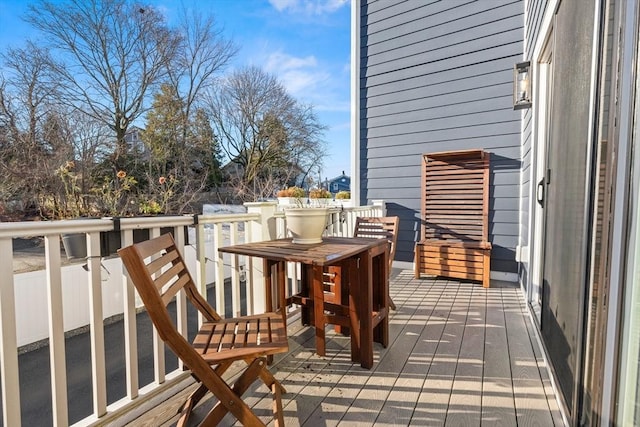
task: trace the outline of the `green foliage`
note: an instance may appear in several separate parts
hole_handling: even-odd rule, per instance
[[[120,170],[111,178],[105,176],[101,184],[93,188],[92,192],[98,196],[97,201],[100,206],[103,213],[112,216],[123,216],[131,212],[131,205],[135,203],[132,192],[137,182],[133,176],[127,175],[126,171]]]
[[[350,191],[342,190],[344,191],[339,191],[336,195],[335,199],[350,199],[351,197]]]
[[[162,212],[162,208],[160,204],[154,200],[142,200],[139,205],[139,212],[144,215],[154,215],[158,214]]]

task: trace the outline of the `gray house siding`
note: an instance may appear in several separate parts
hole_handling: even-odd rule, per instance
[[[521,113],[512,110],[513,64],[521,60],[523,49],[524,1],[423,1],[361,0],[360,5],[360,202],[385,198],[389,215],[399,215],[400,229],[396,260],[413,262],[414,243],[419,239],[421,171],[421,155],[428,152],[481,148],[491,153],[490,236],[493,245],[491,270],[516,274],[515,249],[519,242],[519,201],[521,186]]]

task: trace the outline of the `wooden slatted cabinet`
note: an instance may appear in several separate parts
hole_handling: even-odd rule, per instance
[[[482,281],[484,287],[490,287],[490,258],[491,244],[488,240],[489,180],[489,153],[479,150],[466,150],[435,153],[423,155],[422,168],[422,211],[421,240],[416,244],[415,275],[418,279],[423,274]]]

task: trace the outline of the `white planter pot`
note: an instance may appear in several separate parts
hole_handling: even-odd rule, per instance
[[[309,198],[309,203],[311,207],[328,207],[332,203],[332,199],[328,198]]]
[[[293,197],[278,197],[278,204],[282,206],[295,206],[297,202],[297,198]]]
[[[286,223],[288,232],[293,239],[293,243],[304,244],[314,244],[322,242],[322,235],[327,225],[328,213],[328,208],[324,207],[308,207],[306,208],[289,208],[285,209]]]

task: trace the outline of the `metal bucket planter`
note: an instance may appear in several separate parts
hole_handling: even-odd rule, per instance
[[[65,252],[68,259],[83,259],[87,257],[86,234],[84,233],[76,233],[72,234],[62,234],[62,241]]]
[[[292,238],[294,243],[303,244],[316,244],[322,242],[322,235],[326,227],[328,218],[328,208],[324,207],[308,207],[306,208],[289,208],[285,209],[286,224],[287,230]]]

